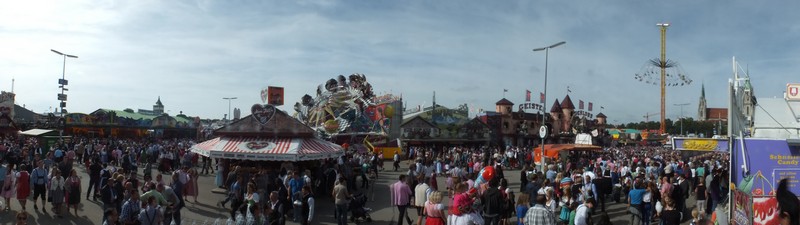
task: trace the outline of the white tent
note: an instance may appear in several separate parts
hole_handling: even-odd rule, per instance
[[[195,145],[190,148],[191,151],[207,157],[216,158],[248,160],[261,161],[304,161],[340,157],[344,152],[343,148],[338,145],[316,138],[278,138],[236,137],[218,137]]]

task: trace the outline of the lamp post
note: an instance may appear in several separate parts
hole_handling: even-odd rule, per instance
[[[62,74],[62,78],[58,82],[61,92],[58,96],[58,100],[60,101],[60,105],[62,121],[63,128],[62,133],[67,130],[66,123],[66,117],[65,119],[66,114],[64,110],[66,103],[67,97],[64,93],[69,90],[64,86],[68,85],[68,81],[65,78],[65,71],[66,59],[67,57],[74,58],[78,58],[78,56],[66,54],[53,49],[51,51],[63,57]]]
[[[683,136],[683,106],[689,105],[689,103],[683,103],[681,104],[674,104],[674,106],[680,106],[681,110],[680,127],[680,135]]]
[[[221,99],[228,100],[229,104],[228,111],[228,115],[227,113],[226,118],[231,117],[232,117],[230,111],[231,105],[231,101],[237,99],[237,97],[224,97]],[[232,119],[228,119],[229,122]]]
[[[546,126],[545,122],[546,120],[546,110],[547,88],[547,75],[548,67],[549,53],[549,49],[557,47],[566,43],[564,40],[560,42],[556,43],[546,47],[538,48],[533,49],[533,51],[540,51],[544,50],[546,55],[545,66],[544,92],[543,110],[542,115],[542,127]],[[545,135],[540,134],[541,138],[541,142],[542,148],[540,160],[541,160],[540,165],[540,171],[544,171],[544,164],[545,146],[544,148],[545,140]],[[540,131],[542,130],[544,129],[540,129]]]

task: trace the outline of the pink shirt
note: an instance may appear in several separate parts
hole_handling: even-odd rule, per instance
[[[662,196],[670,196],[671,192],[672,194],[673,185],[669,183],[662,183],[661,192]]]
[[[410,196],[412,193],[410,187],[402,181],[399,181],[391,185],[392,197],[392,205],[396,206],[398,205],[402,206],[403,205],[408,205],[409,203]]]

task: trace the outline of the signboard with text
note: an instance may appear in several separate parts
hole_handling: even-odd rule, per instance
[[[732,181],[735,184],[749,183],[751,187],[749,187],[751,196],[773,196],[779,181],[784,178],[788,179],[788,189],[795,193],[800,193],[800,160],[800,148],[796,147],[789,147],[787,140],[753,139],[744,139],[746,150],[742,156],[741,143],[738,139],[733,143],[732,156],[735,160],[731,167],[733,176]],[[742,169],[742,164],[746,164],[752,176],[751,180],[745,180]]]
[[[729,145],[729,141],[726,139],[695,138],[694,138],[672,138],[672,145],[675,150],[692,151],[717,151],[728,152]]]

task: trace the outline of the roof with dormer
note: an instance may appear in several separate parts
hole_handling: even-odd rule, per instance
[[[513,105],[511,106],[515,105],[510,101],[505,98],[503,98],[497,102],[496,105]]]
[[[561,108],[564,109],[575,109],[574,105],[571,100],[568,94],[562,101],[561,104]]]
[[[561,113],[562,111],[561,105],[557,99],[556,99],[552,107],[551,108],[550,112],[553,113]]]

